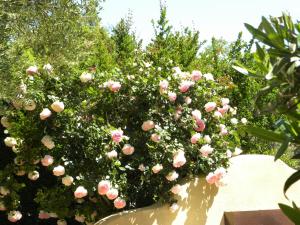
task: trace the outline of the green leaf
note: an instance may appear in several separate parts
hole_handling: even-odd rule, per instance
[[[291,221],[297,225],[299,225],[300,223],[300,212],[298,208],[293,208],[287,205],[279,203],[279,206],[282,211]]]
[[[286,181],[284,185],[284,194],[286,194],[287,190],[296,182],[300,179],[300,170],[297,171],[290,176]]]
[[[281,157],[285,152],[288,147],[289,143],[289,139],[287,139],[284,141],[283,142],[281,146],[277,152],[274,159],[275,161]]]
[[[248,125],[245,125],[238,127],[248,133],[263,139],[275,142],[282,142],[286,140],[286,135],[274,132],[275,131],[266,130],[262,128],[250,126]]]
[[[300,34],[298,34],[297,39],[297,45],[299,49],[300,46]]]

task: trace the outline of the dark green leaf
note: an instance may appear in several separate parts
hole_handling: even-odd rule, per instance
[[[292,185],[300,179],[300,170],[297,171],[290,176],[286,181],[284,185],[284,193],[285,195],[287,191],[290,187]]]
[[[283,204],[280,203],[279,206],[282,211],[291,221],[297,225],[299,225],[300,223],[300,212],[298,208],[293,208],[287,205]]]
[[[288,147],[289,143],[289,139],[287,139],[284,141],[283,142],[281,146],[277,152],[275,156],[275,160],[274,158],[275,161],[281,157],[284,153]]]

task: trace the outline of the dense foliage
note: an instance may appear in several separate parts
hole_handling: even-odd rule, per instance
[[[261,79],[267,80],[267,84],[260,92],[257,98],[258,102],[257,106],[266,112],[275,114],[281,117],[274,125],[274,131],[269,130],[265,130],[260,127],[254,127],[250,126],[242,127],[243,130],[272,142],[277,142],[281,145],[277,152],[275,159],[279,158],[290,148],[294,150],[293,159],[299,160],[300,134],[300,95],[300,77],[300,23],[294,23],[289,15],[283,14],[280,18],[272,17],[268,20],[263,17],[259,28],[255,28],[246,23],[247,28],[259,42],[256,43],[256,51],[255,56],[256,62],[261,71],[257,71],[240,67],[235,68],[245,74]],[[285,205],[279,204],[284,213],[296,224],[300,224],[300,210],[294,203],[292,207]],[[284,186],[284,192],[286,193],[290,186],[300,179],[300,172],[299,170],[289,177]],[[263,105],[259,104],[261,97],[275,93],[277,95],[267,104]]]

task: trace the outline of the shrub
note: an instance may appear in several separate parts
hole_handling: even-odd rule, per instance
[[[19,198],[21,192],[31,187],[38,212],[30,213],[42,219],[55,217],[89,223],[120,210],[140,207],[158,202],[176,203],[174,195],[183,193],[181,183],[187,178],[206,173],[209,184],[223,185],[229,158],[233,154],[239,154],[239,138],[235,130],[237,120],[232,117],[237,112],[229,105],[228,88],[215,82],[212,75],[202,75],[200,71],[182,72],[178,67],[173,69],[168,67],[163,71],[142,61],[136,61],[130,76],[117,69],[100,72],[93,72],[73,70],[61,72],[49,64],[42,66],[28,66],[27,72],[21,70],[23,84],[16,98],[5,100],[6,109],[0,123],[7,128],[4,143],[11,148],[10,158],[0,172],[1,210],[5,210],[11,221],[19,220],[23,212],[23,219],[30,216],[22,211],[23,203]]]

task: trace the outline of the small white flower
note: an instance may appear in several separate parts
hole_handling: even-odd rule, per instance
[[[232,153],[233,156],[237,156],[241,154],[243,152],[242,149],[241,149],[237,147],[234,149],[233,155]]]
[[[176,180],[179,176],[177,172],[175,171],[173,171],[169,173],[168,174],[166,177],[166,178],[168,181],[172,181]]]
[[[242,118],[241,121],[242,124],[246,124],[248,122],[246,118]]]
[[[92,80],[93,79],[93,75],[91,73],[83,72],[80,77],[80,79],[82,83],[86,83]]]
[[[3,186],[0,186],[0,192],[1,196],[5,196],[9,194],[10,192],[11,191],[7,188]]]
[[[211,142],[211,139],[209,135],[205,135],[204,137],[204,141],[208,144],[212,143]]]
[[[50,73],[54,70],[53,69],[52,64],[51,66],[48,62],[48,64],[45,64],[43,67],[44,70]]]
[[[144,164],[140,164],[138,168],[141,172],[144,172],[145,170],[145,168]]]
[[[214,80],[214,78],[212,74],[210,73],[206,73],[208,74],[204,74],[203,77],[207,80],[215,81]]]
[[[8,118],[4,116],[4,117],[1,118],[1,123],[3,127],[8,128],[9,128],[11,124],[10,123]]]
[[[238,123],[238,119],[234,118],[230,118],[232,119],[230,120],[233,125],[239,124]]]
[[[17,142],[15,138],[11,137],[6,137],[4,140],[5,145],[8,147],[13,147],[17,145]]]
[[[39,172],[37,171],[32,171],[28,173],[28,177],[29,179],[34,181],[38,179],[39,177]]]

